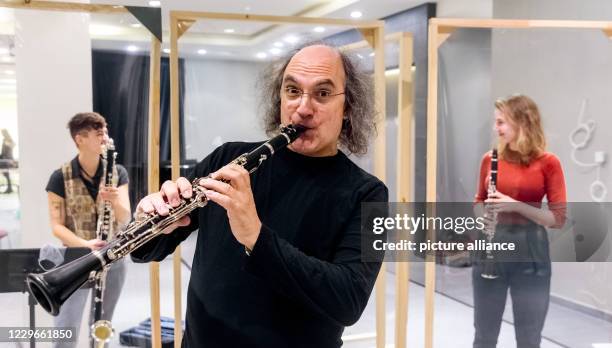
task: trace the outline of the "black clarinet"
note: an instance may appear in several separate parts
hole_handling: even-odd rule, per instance
[[[93,323],[90,328],[91,336],[94,341],[96,346],[102,348],[112,338],[114,331],[110,320],[102,320],[104,293],[106,285],[106,279],[108,270],[108,266],[99,271],[93,275],[94,283],[92,291],[92,309]],[[110,238],[115,218],[113,212],[111,203],[105,200],[101,205],[98,216],[98,221],[96,237],[101,240],[106,241]],[[104,171],[103,175],[105,187],[114,187],[114,177],[116,169],[116,159],[117,155],[113,140],[109,138],[103,156],[103,161]]]
[[[27,279],[28,288],[31,294],[46,311],[53,315],[57,315],[61,306],[88,278],[91,272],[96,272],[126,256],[159,235],[172,224],[196,209],[205,206],[208,201],[203,189],[198,183],[203,178],[196,178],[192,183],[193,196],[187,199],[183,198],[178,206],[174,208],[169,208],[170,212],[168,216],[162,216],[156,213],[144,214],[131,223],[117,237],[104,247],[67,264],[50,271],[39,274],[28,274]],[[243,167],[251,173],[257,169],[265,160],[297,139],[306,128],[298,125],[290,125],[281,128],[280,134],[270,139],[255,149],[240,156],[231,162]]]
[[[492,251],[487,249],[486,251],[483,268],[481,276],[486,279],[495,279],[499,277],[494,255]],[[492,149],[489,183],[487,193],[489,195],[496,192],[496,187],[498,172],[498,157],[497,149]],[[495,236],[497,217],[497,213],[492,211],[491,216],[493,223],[490,227],[484,230],[487,239],[487,243],[491,243]],[[485,211],[488,209],[485,205]]]

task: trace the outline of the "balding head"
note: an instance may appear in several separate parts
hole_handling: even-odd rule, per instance
[[[332,105],[336,114],[340,114],[340,132],[338,140],[346,149],[355,154],[366,154],[370,136],[375,133],[375,119],[374,96],[371,76],[367,72],[359,70],[353,60],[346,53],[326,44],[309,44],[291,53],[268,67],[261,76],[259,83],[262,91],[261,105],[263,109],[266,132],[271,136],[277,133],[280,124],[295,120],[312,112],[316,114],[318,109],[327,112]],[[305,93],[312,93],[314,87],[329,90],[332,94],[341,93],[330,99],[329,104],[323,106],[310,102],[312,97],[304,94],[303,99],[309,102],[301,107],[302,114],[296,111],[292,113],[293,118],[282,117],[281,98],[286,92],[287,82],[292,82],[298,89]],[[307,116],[304,120],[317,124],[321,117],[309,121]],[[342,105],[337,105],[337,101],[343,101]],[[285,115],[289,110],[285,108]]]
[[[298,51],[291,59],[285,70],[285,75],[293,73],[300,73],[313,76],[318,74],[319,76],[327,75],[331,76],[335,83],[341,84],[335,87],[343,90],[345,82],[345,74],[341,57],[337,49],[324,45],[314,45],[305,47]]]

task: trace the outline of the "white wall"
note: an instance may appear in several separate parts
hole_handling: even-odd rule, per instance
[[[187,59],[185,63],[185,124],[186,158],[200,160],[222,143],[230,141],[256,141],[265,140],[266,136],[259,117],[259,96],[256,87],[257,78],[264,64],[251,62]]]
[[[17,93],[17,107],[20,147],[21,215],[22,247],[39,247],[46,243],[58,243],[50,232],[45,187],[51,173],[77,153],[66,126],[67,122],[74,113],[92,110],[91,49],[88,27],[90,16],[83,14],[48,11],[16,10],[15,14]]]
[[[582,169],[572,162],[569,135],[577,126],[581,103],[585,97],[590,100],[584,116],[595,121],[596,129],[590,145],[577,155],[583,162],[592,162],[596,151],[607,151],[609,162],[611,153],[612,119],[608,116],[612,106],[612,44],[601,31],[557,30],[490,30],[462,29],[454,33],[440,49],[440,71],[441,87],[449,87],[439,93],[440,132],[449,131],[440,137],[439,174],[439,195],[441,200],[470,201],[475,189],[475,175],[481,154],[490,146],[493,102],[495,98],[519,92],[532,96],[540,106],[549,149],[560,157],[565,173],[569,202],[590,202],[589,185],[597,178],[596,171]],[[612,314],[612,264],[603,262],[580,263],[553,263],[552,292],[554,296]],[[494,18],[604,20],[612,19],[612,2],[604,0],[582,1],[576,0],[493,0],[492,14]],[[554,236],[556,245],[554,257],[574,258],[575,249],[585,246],[575,238],[582,233],[587,241],[594,242],[591,232],[575,228]],[[438,17],[478,17],[478,13],[486,7],[464,6],[473,1],[442,2],[438,2]],[[608,162],[601,170],[600,179],[608,186],[607,202],[612,201],[612,171]],[[611,259],[612,240],[609,230],[607,239],[603,240],[595,256],[601,259]],[[612,226],[612,218],[608,216],[607,226]],[[606,209],[610,216],[610,204]]]

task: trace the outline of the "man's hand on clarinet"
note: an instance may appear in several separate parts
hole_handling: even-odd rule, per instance
[[[210,178],[204,178],[199,181],[199,185],[205,188],[205,193],[208,199],[220,205],[226,210],[232,232],[237,241],[252,250],[258,238],[262,225],[257,213],[252,191],[250,184],[250,177],[248,171],[241,166],[234,164],[230,164],[223,167],[210,175]]]
[[[139,216],[144,213],[150,214],[153,213],[157,213],[163,216],[167,216],[169,213],[169,207],[175,208],[179,206],[181,201],[181,197],[186,199],[191,197],[193,193],[191,183],[185,177],[180,177],[175,182],[168,180],[162,184],[160,191],[149,195],[145,197],[138,203],[136,211],[136,216]],[[183,226],[189,225],[190,219],[188,215],[186,215],[171,225],[162,232],[168,234],[177,228]]]

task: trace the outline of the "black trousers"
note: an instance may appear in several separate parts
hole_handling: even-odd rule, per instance
[[[517,348],[540,348],[541,334],[549,306],[550,292],[550,272],[544,275],[533,272],[533,265],[529,262],[505,262],[496,264],[502,276],[494,280],[481,278],[482,264],[474,264],[472,276],[474,300],[474,319],[475,335],[473,348],[495,348],[499,334],[508,291],[510,291],[514,320]]]

